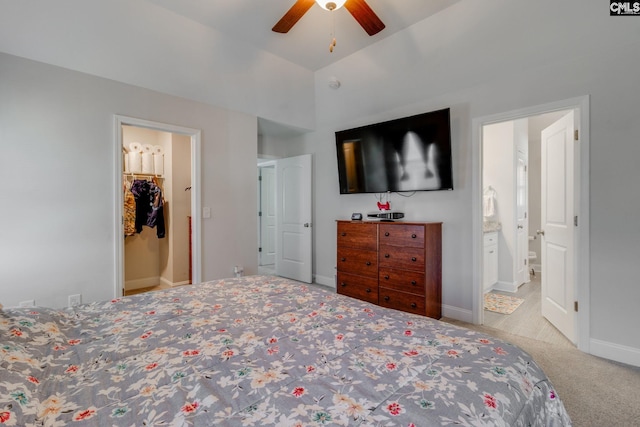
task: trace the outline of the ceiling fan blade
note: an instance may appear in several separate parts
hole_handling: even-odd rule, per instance
[[[297,0],[296,2],[286,13],[275,25],[272,29],[272,31],[280,33],[287,33],[302,17],[311,7],[315,2],[315,0]]]
[[[365,0],[347,0],[344,6],[369,35],[372,36],[383,30],[386,26],[379,18],[366,2]]]

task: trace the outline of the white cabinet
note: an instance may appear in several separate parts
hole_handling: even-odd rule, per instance
[[[484,242],[483,261],[484,265],[483,272],[483,289],[485,293],[498,282],[498,232],[488,232],[484,234]]]

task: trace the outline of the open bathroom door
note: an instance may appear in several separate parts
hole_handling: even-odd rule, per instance
[[[572,111],[542,131],[541,138],[541,229],[537,231],[541,241],[541,260],[542,268],[541,279],[542,315],[572,342],[576,343],[576,313],[574,308],[575,294],[575,237],[574,212],[575,160],[578,154],[576,145],[574,112]]]

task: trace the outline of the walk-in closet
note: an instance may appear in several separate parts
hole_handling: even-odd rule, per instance
[[[122,125],[123,154],[123,171],[124,271],[124,291],[126,295],[157,289],[169,288],[191,283],[191,137],[134,126]]]

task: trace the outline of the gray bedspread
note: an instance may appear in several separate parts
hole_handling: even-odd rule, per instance
[[[519,348],[493,338],[432,319],[375,306],[315,287],[276,277],[252,276],[222,280],[57,310],[43,308],[5,309],[0,317],[0,425],[33,426],[95,425],[100,426],[186,426],[315,426],[319,425],[366,426],[563,426],[572,424],[550,381],[530,357]]]

